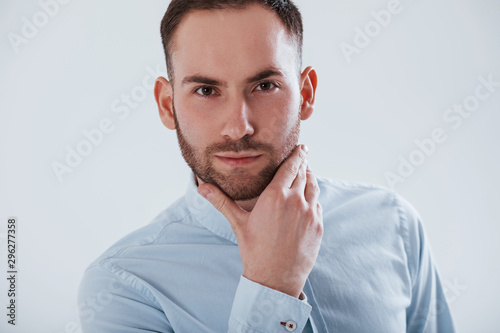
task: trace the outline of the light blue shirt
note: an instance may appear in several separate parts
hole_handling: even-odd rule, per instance
[[[81,325],[84,333],[124,333],[157,332],[193,333],[206,332],[285,332],[348,333],[455,332],[454,326],[427,238],[418,214],[412,206],[398,195],[382,187],[317,177],[321,192],[320,201],[323,208],[324,230],[321,248],[317,260],[303,290],[306,299],[298,299],[248,280],[242,276],[242,265],[236,239],[228,220],[197,192],[194,177],[191,176],[186,194],[156,217],[150,224],[132,233],[115,244],[88,267],[81,282],[78,299]]]

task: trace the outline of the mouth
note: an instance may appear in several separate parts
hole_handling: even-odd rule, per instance
[[[215,155],[216,159],[229,166],[233,167],[242,166],[246,166],[251,164],[257,161],[262,155],[263,154],[250,154],[246,153],[240,154],[228,153],[224,153],[226,154],[221,154]]]

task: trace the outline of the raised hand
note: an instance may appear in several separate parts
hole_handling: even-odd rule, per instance
[[[307,278],[313,267],[319,251],[323,230],[322,210],[319,200],[319,188],[315,177],[307,167],[307,147],[301,145],[296,147],[288,159],[283,162],[271,182],[259,197],[253,210],[249,212],[243,209],[235,202],[222,193],[218,188],[210,184],[201,184],[198,188],[198,192],[210,201],[229,221],[237,239],[243,266],[243,276],[248,279],[270,288],[274,289],[295,297],[299,296]]]

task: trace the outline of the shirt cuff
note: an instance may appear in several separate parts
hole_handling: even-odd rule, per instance
[[[234,300],[229,321],[229,332],[243,332],[247,333],[274,332],[302,332],[306,324],[312,308],[307,302],[306,295],[301,292],[302,300],[256,283],[241,276]]]

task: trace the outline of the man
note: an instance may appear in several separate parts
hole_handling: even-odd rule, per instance
[[[84,332],[357,332],[454,332],[453,324],[430,249],[418,215],[410,204],[392,192],[380,187],[316,178],[307,167],[307,147],[298,144],[300,122],[309,118],[314,110],[317,75],[311,66],[301,72],[302,25],[300,13],[290,0],[172,0],[162,22],[161,29],[170,80],[158,77],[154,92],[162,122],[168,128],[176,131],[183,156],[193,172],[186,194],[162,213],[149,225],[129,235],[110,248],[87,269],[80,288],[79,303],[96,305],[82,308],[80,315]]]

